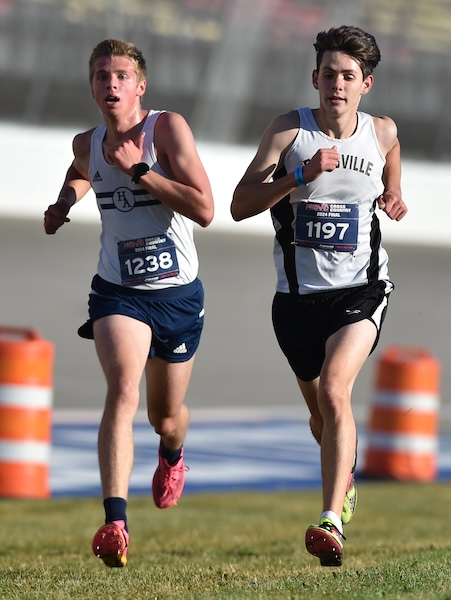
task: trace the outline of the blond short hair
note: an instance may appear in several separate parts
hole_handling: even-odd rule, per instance
[[[99,43],[92,52],[89,62],[89,75],[90,83],[92,83],[94,72],[95,64],[98,59],[106,57],[113,57],[117,56],[127,58],[134,64],[137,77],[139,83],[147,78],[147,71],[146,62],[141,51],[132,43],[117,39],[110,38]]]

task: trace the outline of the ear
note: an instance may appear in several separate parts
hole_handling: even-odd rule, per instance
[[[312,83],[314,88],[317,89],[318,89],[318,71],[315,69],[312,73]]]
[[[137,89],[137,96],[142,97],[144,94],[146,90],[147,86],[147,81],[145,80],[143,80],[138,84]]]
[[[362,90],[361,94],[364,95],[368,93],[372,87],[374,82],[374,78],[373,75],[369,75],[363,82],[362,86]]]

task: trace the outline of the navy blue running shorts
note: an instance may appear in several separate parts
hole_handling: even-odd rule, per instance
[[[93,339],[93,322],[102,317],[118,314],[127,316],[148,324],[152,331],[152,340],[148,358],[158,357],[169,362],[186,362],[195,354],[199,344],[204,322],[204,293],[201,281],[197,279],[186,285],[153,291],[137,290],[110,283],[95,275],[92,281],[92,290],[89,296],[89,320],[79,328],[78,333],[82,338]]]
[[[378,342],[381,328],[386,312],[389,295],[386,291],[386,282],[378,281],[363,286],[303,295],[276,292],[273,300],[272,311],[273,326],[280,347],[297,377],[303,381],[311,381],[319,376],[325,357],[326,340],[343,326],[366,319],[372,320],[376,328],[376,339],[371,352],[373,352]]]

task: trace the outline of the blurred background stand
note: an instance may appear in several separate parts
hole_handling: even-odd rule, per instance
[[[197,139],[222,143],[255,145],[269,122],[277,115],[298,106],[316,104],[317,94],[310,82],[315,63],[314,41],[318,31],[342,24],[358,25],[376,36],[383,58],[375,71],[376,85],[362,100],[361,109],[374,114],[388,114],[397,122],[404,155],[442,161],[450,157],[451,114],[448,109],[451,74],[451,1],[444,0],[340,0],[215,0],[105,0],[94,3],[84,0],[0,0],[0,73],[4,82],[0,99],[0,118],[39,125],[62,125],[89,128],[98,122],[98,113],[89,92],[88,63],[93,46],[106,37],[119,37],[136,43],[148,60],[149,80],[146,105],[181,112],[192,126]]]

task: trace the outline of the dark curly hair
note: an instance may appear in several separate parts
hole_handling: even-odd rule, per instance
[[[372,35],[355,26],[341,26],[337,28],[332,28],[327,31],[318,32],[314,47],[316,51],[316,68],[319,70],[323,56],[326,51],[335,51],[342,52],[352,57],[359,65],[362,71],[364,79],[371,74],[378,64],[381,58],[380,51],[375,39]]]

